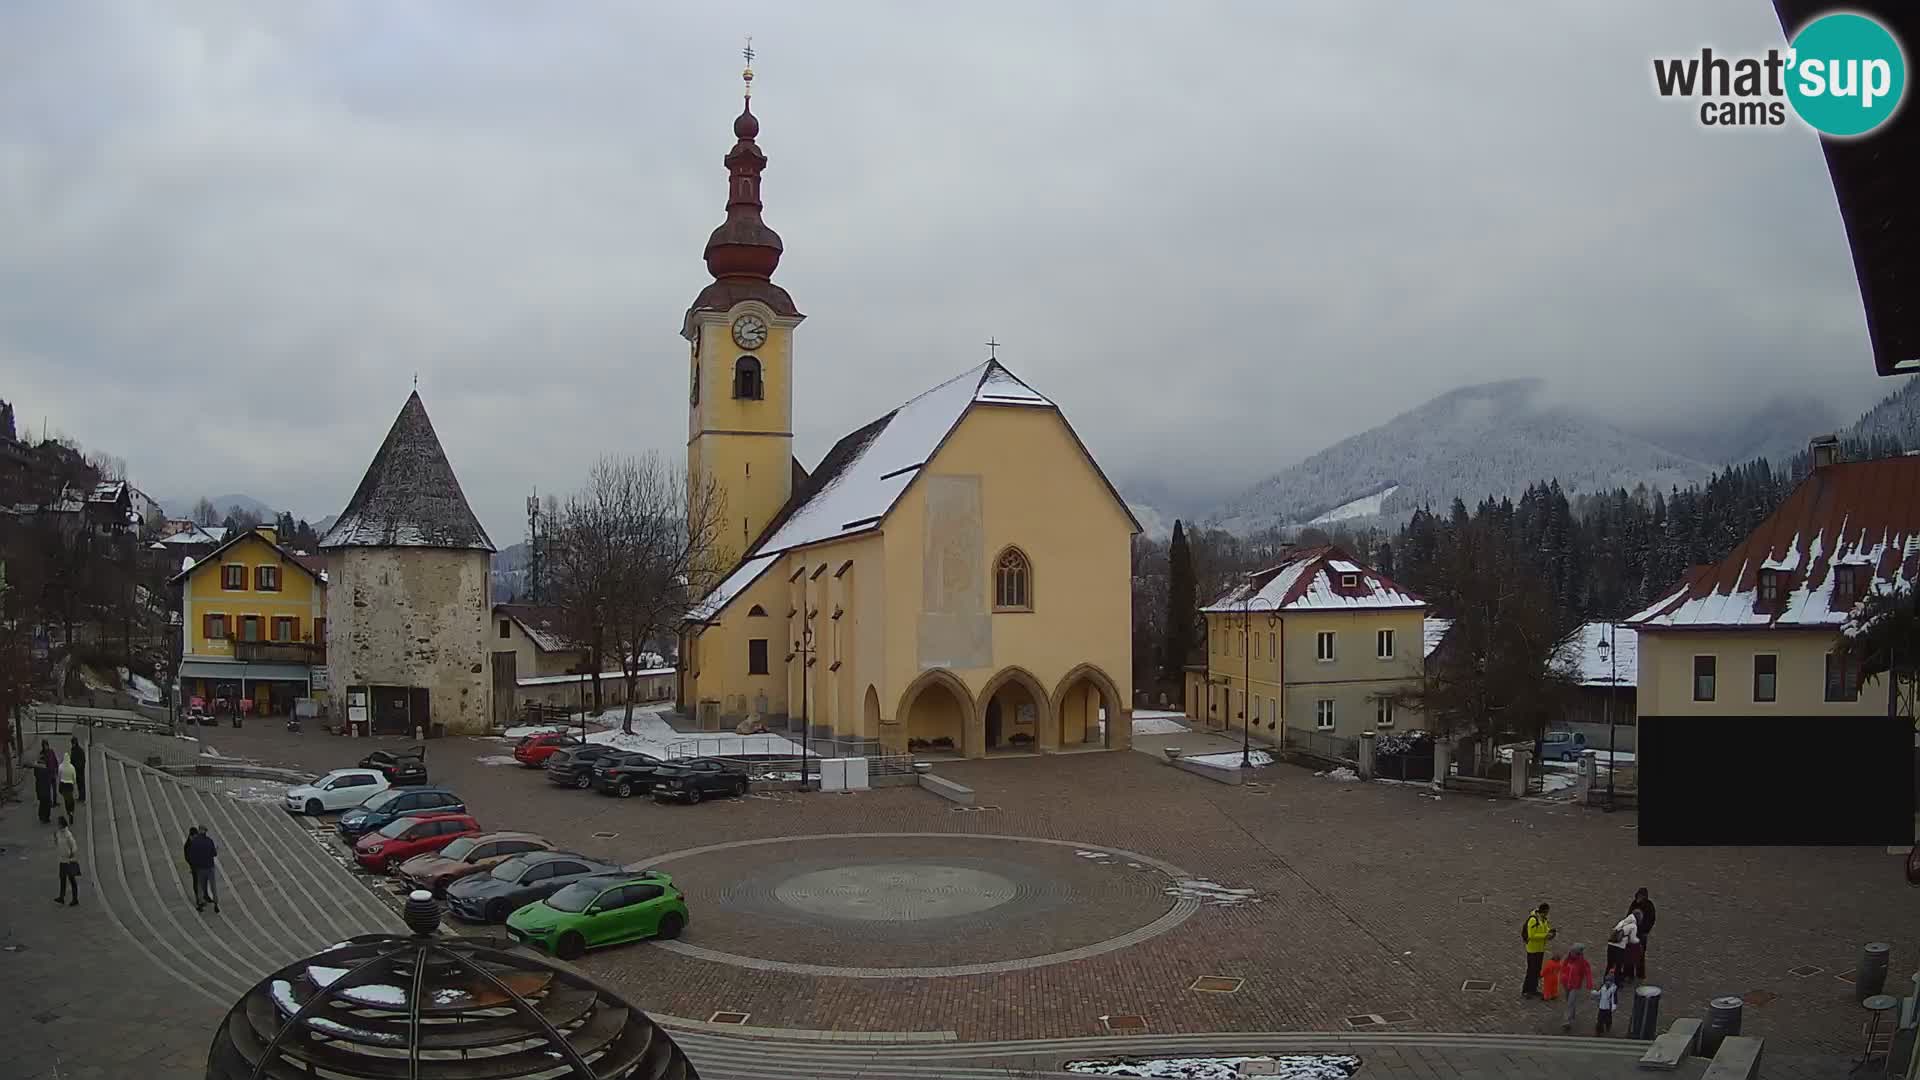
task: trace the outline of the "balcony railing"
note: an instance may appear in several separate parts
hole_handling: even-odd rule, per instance
[[[324,644],[301,642],[249,642],[235,640],[233,644],[235,659],[244,662],[267,662],[313,664],[324,664],[326,660]]]

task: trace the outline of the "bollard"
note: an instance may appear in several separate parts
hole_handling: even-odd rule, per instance
[[[1450,742],[1444,739],[1436,739],[1434,745],[1434,782],[1443,788],[1451,773],[1452,755],[1452,746]]]
[[[1864,946],[1856,971],[1854,982],[1854,991],[1856,1002],[1863,1002],[1866,998],[1883,993],[1889,968],[1890,954],[1890,945],[1883,942],[1873,942]]]
[[[1714,998],[1710,1001],[1707,1019],[1701,1030],[1698,1054],[1704,1057],[1712,1057],[1725,1037],[1740,1035],[1744,999],[1738,996],[1723,996]]]
[[[1662,991],[1658,986],[1642,985],[1636,989],[1629,1024],[1628,1038],[1649,1041],[1655,1038],[1657,1033],[1659,1004]]]
[[[1510,793],[1513,798],[1524,798],[1528,792],[1528,783],[1532,765],[1532,754],[1530,750],[1516,748],[1511,754]]]
[[[1370,730],[1361,733],[1358,760],[1358,775],[1361,780],[1369,780],[1373,778],[1374,772],[1375,750],[1375,732]]]

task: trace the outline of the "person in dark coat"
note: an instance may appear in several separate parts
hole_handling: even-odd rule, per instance
[[[69,760],[74,764],[76,773],[76,787],[77,801],[83,804],[86,800],[86,777],[87,757],[76,735],[72,739],[70,749]]]
[[[216,846],[204,829],[196,826],[190,828],[184,847],[184,857],[190,869],[193,882],[196,911],[203,910],[210,903],[217,915],[220,911],[214,882],[217,853]]]
[[[1645,981],[1645,957],[1649,938],[1654,925],[1656,912],[1647,888],[1643,887],[1637,890],[1629,908],[1629,913],[1635,916],[1638,924],[1639,947],[1630,964],[1631,969],[1627,974],[1632,980]]]
[[[39,813],[39,820],[43,823],[51,823],[51,812],[54,798],[55,774],[49,767],[44,756],[37,756],[33,762],[36,796]]]

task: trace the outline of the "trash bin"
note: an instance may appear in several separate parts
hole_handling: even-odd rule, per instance
[[[1700,1056],[1711,1057],[1717,1050],[1725,1036],[1740,1035],[1743,1004],[1743,998],[1738,996],[1723,996],[1714,998],[1710,1001],[1707,1019],[1701,1030],[1698,1052]]]
[[[1854,982],[1854,991],[1856,1002],[1863,1002],[1866,998],[1883,993],[1890,962],[1890,944],[1882,942],[1873,942],[1864,946],[1856,970]]]
[[[1649,1041],[1655,1038],[1657,1033],[1659,1004],[1662,991],[1658,986],[1642,985],[1635,990],[1628,1032],[1629,1038]]]

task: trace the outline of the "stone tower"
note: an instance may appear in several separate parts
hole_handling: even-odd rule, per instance
[[[492,714],[485,638],[490,612],[490,557],[495,549],[469,507],[417,391],[409,397],[344,511],[320,541],[329,580],[326,644],[331,698],[337,716],[346,720],[349,708],[363,708],[375,731],[402,733],[440,723],[449,734],[485,732]]]

